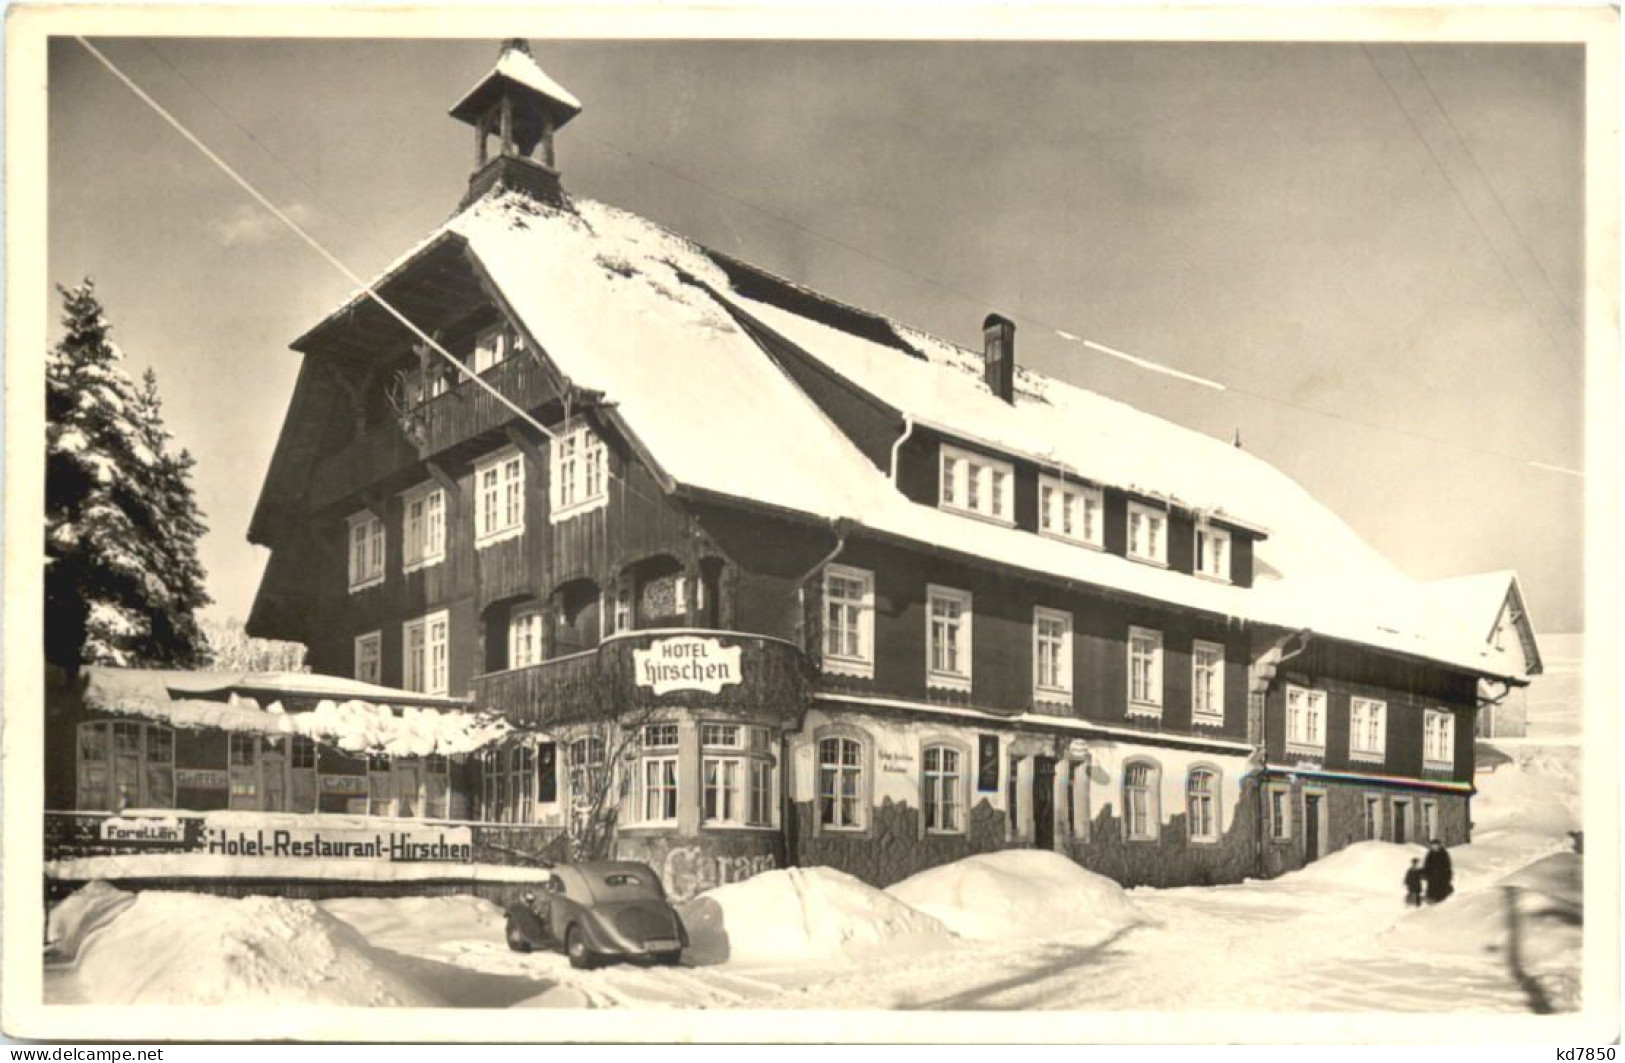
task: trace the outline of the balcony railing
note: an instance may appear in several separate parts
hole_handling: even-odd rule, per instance
[[[473,679],[473,700],[480,709],[499,711],[515,725],[538,727],[585,720],[615,718],[627,712],[672,705],[748,710],[794,720],[804,708],[808,687],[805,657],[793,643],[767,636],[702,629],[661,629],[613,635],[593,650],[554,659],[531,666],[484,674]]]
[[[513,411],[473,380],[467,381],[401,415],[393,416],[326,456],[317,466],[310,485],[310,507],[317,510],[357,494],[364,489],[385,481],[423,460],[434,457],[482,435],[492,433],[514,418]],[[483,373],[481,378],[522,409],[535,410],[555,396],[538,362],[523,354],[502,362]]]

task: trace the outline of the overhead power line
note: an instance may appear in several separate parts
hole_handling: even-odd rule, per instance
[[[119,80],[256,201],[361,290],[366,295],[456,369],[462,375],[475,382],[508,409],[551,440],[556,434],[533,417],[457,358],[380,295],[373,287],[264,195],[166,109],[148,94],[109,59],[80,35],[76,40]]]
[[[475,382],[521,419],[551,439],[555,434],[465,365],[386,300],[377,291],[258,190],[82,36],[75,39],[127,87],[246,192],[381,307],[462,374]],[[1221,392],[1227,392],[1376,430],[1425,440],[1543,470],[1583,477],[1583,472],[1498,451],[1475,447],[1447,438],[1368,421],[1213,380],[1086,338],[1023,313],[1012,312],[1016,317],[1047,330],[1062,339],[1146,370]],[[989,300],[921,273],[676,169],[597,138],[584,136],[599,145],[861,257],[980,306],[993,305]],[[160,61],[313,193],[317,190],[260,142],[240,121],[154,50]],[[1427,142],[1412,119],[1412,128],[1427,147]],[[323,199],[329,210],[355,224]]]

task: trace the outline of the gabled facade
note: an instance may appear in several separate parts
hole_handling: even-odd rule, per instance
[[[341,307],[293,344],[305,360],[249,537],[272,552],[249,625],[252,634],[306,642],[314,670],[458,698],[503,715],[518,732],[451,767],[455,806],[468,818],[563,829],[593,772],[617,773],[617,855],[651,861],[678,895],[775,865],[827,863],[883,885],[941,861],[1008,846],[1050,847],[1129,885],[1217,882],[1284,871],[1357,839],[1467,841],[1479,680],[1516,680],[1460,625],[1423,606],[1425,595],[1297,486],[1250,454],[1019,366],[1013,324],[991,314],[980,351],[964,350],[685,241],[640,218],[563,192],[551,136],[580,106],[514,47],[452,113],[480,130],[481,149],[463,210],[374,282],[375,290],[440,345],[435,351],[363,295]],[[638,739],[609,764],[605,731]]]

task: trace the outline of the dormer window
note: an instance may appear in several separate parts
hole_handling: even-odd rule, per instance
[[[1228,582],[1230,578],[1230,532],[1206,525],[1197,526],[1195,540],[1195,570],[1198,574],[1211,578]]]
[[[1127,553],[1130,558],[1160,565],[1167,565],[1167,512],[1141,503],[1130,501],[1127,508]]]
[[[1103,500],[1100,488],[1066,482],[1054,476],[1042,475],[1039,481],[1039,523],[1040,533],[1099,548],[1103,545]]]
[[[941,450],[940,479],[940,502],[943,509],[987,518],[1005,524],[1014,524],[1014,505],[1013,498],[1014,470],[1011,464],[943,443]]]

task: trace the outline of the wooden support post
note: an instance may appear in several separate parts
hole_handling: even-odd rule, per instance
[[[500,107],[501,153],[505,156],[511,156],[517,154],[513,136],[513,115],[511,98],[504,96],[501,101]]]
[[[539,469],[543,467],[543,463],[545,459],[540,447],[527,430],[522,428],[514,422],[509,422],[503,426],[505,433],[513,445],[529,460]]]

